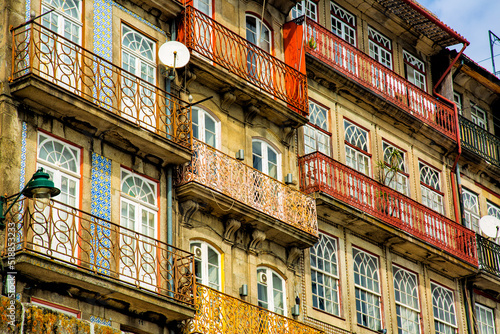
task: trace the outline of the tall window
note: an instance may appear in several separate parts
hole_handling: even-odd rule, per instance
[[[280,168],[281,160],[281,156],[271,145],[264,141],[256,139],[252,139],[252,145],[253,167],[254,168],[276,179],[281,179],[281,172]]]
[[[495,334],[496,332],[495,327],[495,323],[494,310],[488,307],[486,307],[480,304],[476,303],[475,306],[475,310],[478,328],[479,330],[478,334]]]
[[[487,214],[495,217],[499,219],[500,219],[500,206],[498,206],[488,201],[487,202]],[[500,233],[497,239],[496,238],[496,243],[499,244],[500,244]]]
[[[195,273],[197,282],[217,290],[221,291],[221,256],[217,250],[206,242],[196,241],[195,242],[191,242],[190,249],[195,256]]]
[[[405,152],[391,145],[384,141],[382,144],[384,157],[384,161],[386,169],[382,171],[384,174],[383,179],[386,185],[397,191],[409,196],[409,176],[406,171]],[[388,170],[391,167],[397,167],[398,171],[397,172]]]
[[[326,155],[330,156],[330,145],[331,135],[328,131],[328,109],[325,108],[309,100],[309,124],[304,125],[304,135],[305,155],[316,151],[320,151]]]
[[[422,204],[444,215],[443,195],[440,191],[440,173],[431,167],[419,161],[420,179],[422,198]]]
[[[193,3],[194,7],[198,10],[202,12],[204,14],[210,17],[212,16],[212,0],[194,0]]]
[[[45,13],[51,10],[55,10],[42,16],[42,25],[47,28],[61,35],[75,43],[80,45],[82,24],[81,19],[81,0],[42,0],[42,13]]]
[[[425,66],[424,62],[423,62],[411,54],[404,50],[403,51],[403,55],[405,66],[406,77],[408,81],[409,81],[421,89],[426,91],[426,81],[425,77],[426,75]]]
[[[473,123],[486,130],[488,130],[487,124],[487,117],[486,112],[475,104],[471,103],[471,115]]]
[[[259,48],[269,53],[271,52],[271,30],[266,26],[262,20],[252,15],[248,14],[246,16],[246,38],[249,43],[247,53],[247,66],[248,76],[252,79],[257,81],[261,84],[269,84],[270,76],[270,71],[268,62],[264,58],[259,56]]]
[[[391,40],[376,30],[369,26],[368,25],[369,48],[369,53],[371,57],[383,65],[392,70],[392,45]]]
[[[459,115],[462,115],[462,108],[463,104],[462,99],[462,95],[460,93],[454,92],[454,101],[457,107],[457,112],[458,110]]]
[[[297,2],[297,4],[292,9],[290,13],[292,19],[305,15],[312,20],[317,22],[317,3],[312,0],[304,0]]]
[[[434,283],[431,283],[432,297],[433,310],[435,329],[435,334],[452,334],[457,332],[457,327],[453,292],[450,290]]]
[[[156,281],[156,247],[153,241],[157,239],[157,215],[158,211],[157,194],[157,190],[158,184],[146,178],[140,176],[126,169],[121,169],[121,195],[120,199],[121,209],[120,225],[123,227],[121,236],[120,245],[122,255],[121,262],[121,273],[126,281],[137,277],[140,282],[154,285]]]
[[[464,208],[464,218],[467,227],[479,233],[479,218],[480,220],[479,211],[479,204],[478,195],[464,188],[463,188],[462,192],[462,196]]]
[[[356,46],[356,21],[355,16],[333,2],[330,2],[331,16],[331,28],[332,32],[350,44]]]
[[[197,107],[192,107],[192,118],[193,136],[203,142],[215,148],[219,148],[220,144],[220,140],[219,136],[220,130],[220,122],[215,119],[211,114],[206,111],[202,109]]]
[[[311,275],[312,289],[313,307],[317,308],[323,311],[339,316],[340,314],[339,291],[338,280],[339,282],[338,270],[337,247],[337,240],[324,234],[320,233],[318,242],[315,246],[311,248]]]
[[[271,269],[266,267],[261,267],[257,269],[258,305],[259,306],[279,314],[286,315],[285,294],[285,281],[281,276]]]
[[[354,274],[356,307],[357,313],[357,323],[376,331],[382,328],[381,321],[381,307],[380,303],[381,296],[380,289],[379,266],[378,258],[356,248],[353,249]]]
[[[398,331],[399,334],[420,334],[420,321],[419,317],[420,313],[419,304],[418,287],[417,276],[414,274],[397,266],[393,266],[393,273],[395,296],[397,317]]]
[[[362,173],[366,175],[370,175],[370,156],[368,152],[368,132],[360,127],[344,119],[345,141],[346,159],[346,163],[349,167],[353,168]]]

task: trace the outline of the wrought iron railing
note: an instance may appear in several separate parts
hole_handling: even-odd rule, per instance
[[[351,168],[346,166],[319,152],[315,152],[299,158],[300,178],[301,190],[307,193],[323,192],[366,213],[378,218],[387,224],[400,229],[411,235],[420,239],[461,259],[477,266],[476,241],[474,232],[431,209]]]
[[[6,220],[5,247],[2,253],[3,257],[10,256],[9,252],[35,254],[57,262],[63,262],[101,277],[116,280],[190,306],[194,306],[195,278],[193,272],[195,258],[192,254],[162,242],[156,239],[105,220],[52,199],[49,203],[25,198],[16,204]]]
[[[382,96],[385,100],[389,101],[411,115],[452,139],[456,141],[456,126],[454,110],[440,101],[433,97],[369,56],[343,40],[330,31],[311,20],[307,18],[306,39],[306,52],[312,55],[354,81]],[[310,43],[307,41],[316,41]]]
[[[147,130],[190,149],[192,138],[191,108],[189,104],[161,89],[87,50],[67,39],[43,27],[37,23],[32,22],[12,29],[13,45],[11,81],[16,81],[30,75],[35,75],[68,91],[103,109],[137,125]]]
[[[261,308],[202,285],[197,285],[197,295],[195,307],[196,310],[195,317],[186,321],[183,332],[185,334],[203,333],[207,334],[224,333],[280,334],[324,334],[324,332],[297,321]]]
[[[461,143],[463,147],[475,153],[487,161],[499,167],[500,167],[500,139],[462,116],[459,116],[460,130]]]
[[[298,113],[306,116],[308,112],[308,103],[306,75],[293,68],[262,49],[191,6],[187,5],[181,26],[179,36],[182,42],[197,55],[215,63],[249,83],[268,93],[275,98],[285,102]]]
[[[479,268],[499,277],[500,277],[500,245],[478,234],[477,235],[477,241],[479,264]]]
[[[181,185],[191,182],[196,182],[251,207],[307,233],[318,236],[318,232],[315,201],[310,197],[229,156],[207,145],[200,141],[194,140],[193,145],[193,153],[191,162],[179,168],[176,184]]]

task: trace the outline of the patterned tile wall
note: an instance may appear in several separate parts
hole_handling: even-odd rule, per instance
[[[104,319],[96,316],[91,315],[90,317],[90,321],[94,323],[101,324],[101,325],[110,326],[112,325],[111,320]]]

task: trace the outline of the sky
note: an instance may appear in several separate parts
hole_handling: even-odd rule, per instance
[[[422,5],[438,16],[439,19],[455,31],[466,38],[471,44],[463,51],[467,56],[483,67],[492,72],[492,66],[490,48],[489,35],[488,31],[490,30],[500,38],[500,0],[416,0]],[[500,40],[494,46],[493,50],[495,55],[495,68],[498,73],[500,70]],[[459,49],[463,46],[461,45],[449,48]]]

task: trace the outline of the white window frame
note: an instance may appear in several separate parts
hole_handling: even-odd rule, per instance
[[[338,240],[320,232],[319,235],[319,241],[310,249],[311,271],[311,275],[312,307],[340,317],[339,273],[338,266]],[[331,248],[327,248],[327,245],[331,245]],[[328,252],[329,256],[325,256]],[[321,277],[321,279],[316,278]]]
[[[390,39],[385,36],[381,33],[370,26],[368,26],[369,48],[369,55],[381,64],[388,68],[392,70],[393,66],[392,53],[392,43]]]
[[[331,147],[331,135],[328,131],[328,120],[329,110],[312,101],[309,101],[309,124],[304,125],[304,146],[305,154],[312,153],[318,151],[330,157]]]
[[[487,131],[488,131],[488,124],[487,115],[486,111],[478,106],[477,104],[471,103],[471,118],[474,124]]]
[[[268,149],[272,151],[276,154],[277,159],[276,164],[277,172],[276,179],[281,180],[282,175],[281,174],[281,153],[272,145],[266,141],[262,139],[258,139],[254,138],[252,141],[252,149],[253,167],[263,173],[271,177],[274,177],[269,174],[269,163],[270,163],[268,155]],[[261,147],[262,156],[259,156],[254,152],[253,147],[255,143],[259,143]],[[255,158],[258,157],[262,160],[261,166],[262,164],[262,170],[258,169],[255,164]]]
[[[421,333],[421,327],[420,323],[421,315],[419,303],[418,282],[417,275],[397,265],[393,265],[393,274],[396,308],[398,329],[398,333],[403,334],[417,334]],[[397,280],[399,276],[400,281]]]
[[[479,330],[477,334],[496,334],[495,314],[495,310],[478,303],[475,303],[475,313]]]
[[[391,154],[392,150],[395,150],[399,152],[401,158],[398,164],[398,171],[394,177],[388,174],[385,180],[385,185],[407,196],[409,196],[410,191],[409,186],[409,176],[406,172],[406,165],[405,152],[391,144],[385,141],[382,141],[383,155],[386,166],[390,166],[390,162],[386,161]],[[387,171],[384,171],[384,173],[388,173]]]
[[[438,284],[431,281],[431,289],[433,310],[435,329],[435,334],[445,334],[456,333],[458,329],[456,318],[454,295],[453,291]],[[446,300],[447,298],[449,303],[445,304]]]
[[[405,50],[403,50],[403,55],[405,66],[406,72],[406,76],[407,80],[424,91],[427,91],[425,63]]]
[[[479,232],[479,220],[480,218],[479,199],[478,195],[467,189],[462,187],[462,199],[464,207],[464,219],[468,228],[476,232]]]
[[[444,214],[444,196],[440,192],[440,172],[435,169],[427,164],[419,160],[420,183],[421,187],[422,204],[431,209],[436,211],[441,214]]]
[[[194,8],[195,8],[204,14],[210,17],[212,17],[212,0],[194,0],[193,3]]]
[[[463,103],[462,94],[458,93],[459,92],[454,91],[454,101],[457,107],[458,114],[461,115],[462,115],[462,111]]]
[[[298,2],[297,3],[294,7],[292,7],[290,14],[291,19],[295,19],[299,17],[304,15],[314,21],[317,22],[317,3],[311,0],[303,0]]]
[[[220,252],[214,247],[208,243],[200,240],[192,240],[190,244],[190,249],[195,255],[195,267],[199,264],[201,271],[201,276],[196,275],[196,270],[193,272],[195,273],[197,282],[214,289],[222,292],[222,276],[221,270],[222,256]],[[215,266],[209,262],[209,251],[214,252],[217,256],[217,264],[215,265],[217,276],[217,281],[212,281],[209,274],[211,266]],[[199,247],[201,254],[197,254],[195,247]]]
[[[356,17],[352,14],[332,1],[330,1],[331,31],[336,35],[344,40],[351,45],[356,46],[357,42],[356,33]]]
[[[258,305],[271,311],[285,316],[287,315],[286,296],[286,282],[280,274],[268,267],[261,267],[263,266],[257,268],[257,283],[258,291],[260,287],[262,287],[265,289],[267,296],[267,300],[264,299],[262,295],[258,292]],[[282,303],[282,307],[279,307],[279,305],[275,305],[276,303],[274,298],[277,293],[281,293],[282,297],[280,301]],[[277,277],[281,283],[282,287],[282,290],[279,290],[279,288],[274,286],[274,277]],[[264,274],[267,278],[267,282],[265,284],[261,282],[260,278],[260,274]],[[267,307],[263,305],[267,303]]]
[[[356,247],[353,247],[353,266],[355,287],[356,313],[357,323],[362,326],[377,331],[383,327],[381,309],[382,304],[380,284],[380,265],[378,257]],[[371,288],[362,284],[362,280],[366,282],[369,280],[371,281]],[[359,266],[356,260],[357,257],[363,257]],[[375,264],[375,268],[369,268],[370,264]],[[366,269],[371,269],[373,270],[370,274]],[[363,295],[365,296],[364,300],[359,297]],[[363,275],[364,280],[360,279]],[[362,313],[364,309],[366,312]],[[365,319],[360,321],[364,317]],[[358,308],[359,305],[361,309]]]
[[[206,127],[206,119],[208,118],[212,120],[215,124],[215,133],[212,134],[215,136],[215,144],[213,148],[220,149],[221,143],[221,135],[220,137],[221,129],[221,123],[219,119],[214,115],[208,111],[204,109],[199,107],[193,106],[192,111],[193,109],[193,129],[196,125],[198,132],[198,136],[194,136],[194,132],[193,135],[194,137],[208,145],[206,138],[207,136],[207,132],[211,132]],[[196,121],[194,116],[196,110],[197,119]]]
[[[489,201],[487,201],[487,215],[490,215],[495,217],[498,219],[500,219],[500,206],[497,205],[492,203]],[[496,238],[496,243],[499,244],[500,244],[500,233],[497,239]]]
[[[345,143],[346,165],[367,176],[371,176],[371,158],[368,154],[369,144],[369,132],[344,118],[344,137]]]

